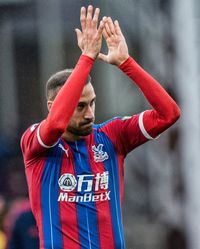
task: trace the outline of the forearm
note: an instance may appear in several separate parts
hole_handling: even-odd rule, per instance
[[[167,128],[171,125],[179,118],[180,114],[180,110],[178,106],[175,102],[158,82],[150,75],[143,69],[130,57],[121,65],[120,64],[120,69],[133,80],[143,93],[146,98],[150,104],[154,109],[151,113],[147,114],[152,117],[151,118],[155,120],[155,125],[157,124],[156,123],[161,126],[160,129],[161,132]],[[154,135],[154,132],[151,134]]]
[[[40,129],[40,135],[43,142],[48,145],[51,145],[58,140],[59,137],[63,134],[74,111],[77,105],[82,92],[91,69],[93,64],[94,60],[88,57],[82,55],[72,73],[65,84],[63,86],[56,97],[53,103],[50,111],[46,119],[42,123]]]

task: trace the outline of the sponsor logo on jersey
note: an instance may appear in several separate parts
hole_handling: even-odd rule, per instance
[[[74,175],[66,173],[66,174],[61,175],[61,176],[58,181],[59,187],[60,185],[61,190],[66,191],[71,191],[75,189],[77,184],[77,181]]]
[[[62,175],[61,176],[58,181],[58,182],[60,189],[64,192],[60,192],[58,199],[58,201],[77,202],[94,202],[110,200],[110,191],[108,190],[109,184],[109,171],[105,171],[102,173],[97,173],[96,175],[90,174],[77,175],[77,179],[73,174],[66,173]],[[101,190],[105,190],[104,192]]]
[[[100,194],[85,193],[84,195],[75,195],[71,196],[67,193],[62,193],[62,192],[59,194],[58,201],[64,202],[62,201],[69,202],[94,202],[110,200],[110,191],[108,191]]]
[[[103,151],[103,144],[99,144],[97,147],[94,145],[92,146],[92,150],[94,154],[94,161],[97,162],[102,162],[108,159],[109,157],[107,152]]]

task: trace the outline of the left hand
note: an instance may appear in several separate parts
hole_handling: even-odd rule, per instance
[[[123,62],[127,60],[129,56],[128,49],[125,38],[124,37],[121,31],[118,21],[115,21],[114,24],[112,20],[109,16],[106,21],[105,26],[103,32],[103,37],[105,38],[107,45],[108,49],[108,53],[107,55],[100,53],[99,52],[98,58],[110,64],[112,64],[118,66],[122,64]]]

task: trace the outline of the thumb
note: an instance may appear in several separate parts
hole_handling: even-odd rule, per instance
[[[107,62],[107,56],[105,54],[101,53],[99,53],[97,58],[106,62]]]
[[[82,34],[82,32],[78,29],[76,27],[75,31],[77,36],[77,40],[79,44]]]

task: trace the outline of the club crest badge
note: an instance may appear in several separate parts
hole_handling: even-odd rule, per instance
[[[104,146],[103,144],[99,144],[98,146],[93,145],[92,148],[92,150],[94,154],[94,161],[97,162],[102,162],[108,159],[109,157],[107,152],[105,151],[103,151],[103,146]]]

